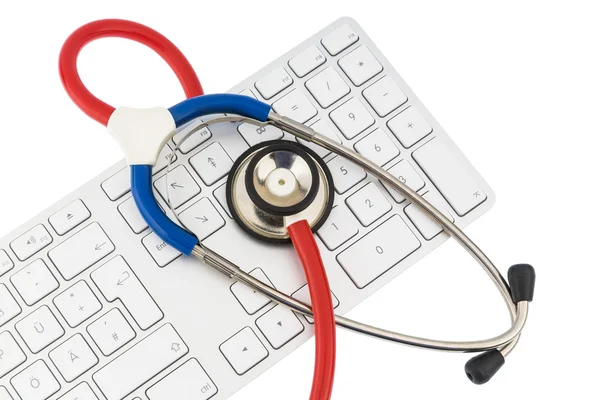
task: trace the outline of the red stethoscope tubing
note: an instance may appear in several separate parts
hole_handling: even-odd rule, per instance
[[[66,91],[74,103],[87,115],[101,124],[106,126],[115,108],[94,96],[84,85],[77,70],[77,60],[79,53],[84,46],[97,39],[109,37],[117,37],[132,40],[145,45],[153,50],[164,59],[175,73],[188,98],[202,95],[204,93],[199,80],[193,68],[187,59],[177,47],[163,35],[148,27],[128,20],[112,19],[105,19],[92,22],[82,26],[72,33],[64,43],[60,53],[59,62],[59,72],[62,83]]]
[[[336,344],[335,318],[331,293],[326,273],[318,247],[310,227],[305,219],[288,226],[288,232],[299,257],[304,268],[312,303],[314,319],[316,350],[316,360],[313,377],[313,383],[310,400],[323,400],[330,399],[333,386],[335,368]]]
[[[59,65],[60,78],[66,91],[74,103],[89,117],[106,126],[115,108],[94,96],[84,85],[77,70],[77,58],[82,48],[94,40],[107,37],[116,37],[129,39],[145,45],[152,49],[164,59],[176,74],[188,98],[202,95],[204,93],[197,75],[189,62],[180,50],[164,36],[149,27],[130,21],[115,19],[93,21],[81,27],[71,34],[65,42],[60,52]],[[330,400],[332,390],[335,366],[335,322],[330,289],[326,273],[319,250],[307,221],[299,221],[287,228],[304,269],[313,306],[316,346],[316,358],[310,400]]]

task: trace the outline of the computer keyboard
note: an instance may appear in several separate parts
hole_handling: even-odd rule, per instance
[[[123,160],[0,240],[0,400],[195,399],[226,399],[312,336],[312,319],[299,316],[191,258],[183,257],[152,233],[135,208],[129,189],[129,172]],[[352,148],[392,172],[463,228],[493,206],[494,193],[355,21],[343,17],[229,91],[269,102],[278,113],[288,116]],[[181,128],[154,168],[154,186],[158,201],[168,214],[167,192],[181,222],[212,248],[262,281],[305,302],[309,302],[307,286],[293,247],[266,245],[246,235],[232,219],[225,200],[225,180],[234,160],[248,147],[269,139],[297,140],[273,126],[258,127],[245,123],[221,123],[197,130],[199,119]],[[316,236],[330,279],[336,313],[345,313],[447,239],[446,234],[413,205],[349,161],[309,144],[327,163],[335,180],[335,208]],[[165,175],[171,151],[190,131],[194,133],[177,150],[168,182]]]

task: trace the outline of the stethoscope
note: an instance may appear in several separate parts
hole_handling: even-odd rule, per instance
[[[448,234],[456,240],[485,270],[500,292],[511,315],[512,325],[506,332],[488,339],[471,341],[445,341],[406,335],[335,315],[335,324],[375,338],[417,347],[452,352],[482,352],[465,363],[465,371],[469,379],[476,384],[485,383],[497,372],[517,343],[527,318],[529,302],[533,299],[535,272],[529,264],[517,264],[508,269],[508,284],[492,262],[462,230],[418,194],[394,176],[363,156],[304,125],[278,114],[267,104],[246,96],[230,94],[201,95],[202,89],[189,63],[174,45],[161,35],[142,25],[120,20],[104,20],[83,26],[68,39],[61,53],[61,77],[69,95],[84,112],[105,125],[123,148],[131,173],[131,186],[134,199],[143,218],[159,237],[181,253],[194,256],[228,277],[242,282],[270,299],[306,316],[313,316],[312,308],[288,295],[260,281],[205,245],[193,234],[167,217],[155,200],[152,188],[152,169],[162,148],[178,128],[202,116],[217,114],[225,116],[203,122],[196,129],[223,122],[249,122],[259,126],[272,125],[303,140],[320,146],[355,163],[418,206]],[[310,229],[315,230],[325,221],[333,203],[333,181],[325,163],[311,150],[299,144],[281,140],[259,144],[249,149],[237,159],[227,179],[227,202],[236,222],[249,234],[270,242],[289,241],[289,232],[285,229],[295,220],[305,220]],[[76,58],[81,48],[91,40],[107,36],[125,37],[143,43],[156,50],[173,67],[190,98],[170,108],[137,109],[123,108],[114,109],[96,98],[85,89],[76,70]]]

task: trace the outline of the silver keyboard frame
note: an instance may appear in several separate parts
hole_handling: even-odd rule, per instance
[[[191,350],[187,355],[125,398],[132,399],[138,396],[145,400],[145,391],[156,382],[191,358],[196,358],[218,388],[218,392],[212,399],[226,399],[313,336],[312,326],[301,316],[305,330],[279,350],[273,349],[254,323],[273,306],[266,306],[254,315],[247,314],[230,291],[230,287],[234,282],[192,258],[181,257],[160,269],[141,242],[150,230],[135,235],[116,208],[132,194],[128,194],[112,202],[101,188],[101,183],[127,166],[123,160],[33,218],[0,240],[0,249],[5,249],[16,266],[0,278],[22,308],[22,313],[0,328],[0,332],[8,329],[28,356],[26,362],[0,379],[0,383],[17,399],[10,378],[39,359],[44,359],[61,384],[61,391],[49,399],[56,399],[81,382],[88,382],[100,399],[104,398],[91,377],[94,373],[165,323],[171,323]],[[342,17],[228,91],[235,94],[249,88],[258,99],[262,98],[253,83],[280,65],[294,78],[294,84],[267,101],[271,104],[295,89],[302,91],[319,112],[307,124],[329,116],[330,112],[352,97],[360,99],[376,120],[375,124],[352,140],[346,140],[329,119],[331,125],[345,145],[352,146],[378,127],[382,128],[396,144],[401,154],[385,165],[392,166],[401,159],[408,159],[427,184],[418,193],[429,191],[439,192],[410,156],[431,137],[441,138],[457,156],[487,195],[485,201],[463,217],[459,216],[447,205],[458,226],[465,227],[492,207],[496,197],[491,189],[358,24],[351,18]],[[318,240],[334,294],[341,301],[336,313],[344,314],[449,238],[443,233],[429,241],[425,241],[404,212],[407,202],[398,205],[377,181],[377,186],[393,206],[391,211],[367,228],[356,221],[359,233],[332,253]],[[217,140],[233,160],[249,147],[236,129],[237,123],[211,125],[212,138],[188,154],[179,153],[175,165],[186,164],[202,191],[179,210],[183,209],[203,197],[209,197],[227,224],[204,241],[207,245],[248,271],[260,267],[279,290],[291,294],[305,284],[302,269],[291,246],[274,246],[261,243],[247,236],[227,214],[213,195],[213,191],[225,183],[226,177],[207,188],[189,165],[189,158]],[[358,289],[336,261],[336,256],[383,223],[393,214],[399,214],[421,242],[421,247],[363,289]],[[90,277],[90,273],[117,255],[123,256],[163,312],[164,318],[146,331],[141,331],[120,300],[108,304]],[[48,257],[49,251],[94,221],[98,222],[116,246],[115,251],[68,282],[64,281]],[[93,344],[85,328],[98,317],[114,307],[119,308],[137,334],[134,340],[109,357],[104,357]],[[36,355],[32,355],[14,328],[14,324],[46,303],[63,324],[65,335]],[[65,382],[47,354],[76,333],[81,333],[95,351],[101,362],[70,384]],[[79,280],[85,280],[103,306],[102,310],[75,329],[69,328],[51,300]],[[222,343],[246,326],[250,326],[270,353],[268,357],[240,377],[234,370],[218,349]],[[25,304],[10,281],[10,276],[38,258],[43,258],[60,284],[59,288],[31,307]],[[383,119],[378,116],[362,95],[363,90],[384,75],[392,76],[407,96],[409,101]],[[409,106],[416,107],[433,128],[433,133],[406,150],[388,129],[386,122]],[[352,91],[327,109],[322,109],[303,84],[328,66],[334,67]],[[383,71],[359,87],[354,86],[337,64],[338,60],[361,44],[366,45],[383,66]],[[10,248],[10,242],[41,222],[53,236],[53,243],[24,262],[20,262]],[[48,217],[77,199],[81,199],[92,213],[91,218],[64,236],[58,236],[48,222]],[[288,65],[288,61],[310,45],[317,45],[328,61],[302,78],[298,78]],[[359,40],[336,56],[331,56],[320,42],[323,37],[343,24],[349,24],[358,35]],[[345,199],[374,179],[370,176],[342,195],[336,194],[335,205],[345,207]],[[156,192],[163,209],[168,208]],[[154,176],[155,180],[164,175],[164,171]],[[231,243],[236,243],[234,252],[231,248]],[[333,155],[324,158],[328,162]]]

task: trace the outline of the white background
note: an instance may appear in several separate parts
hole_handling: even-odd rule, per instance
[[[122,158],[118,147],[101,126],[84,116],[65,95],[58,76],[57,61],[61,44],[72,30],[93,19],[115,17],[137,20],[162,32],[181,48],[198,72],[207,93],[224,91],[339,17],[347,15],[357,20],[497,193],[496,206],[466,230],[504,271],[513,263],[528,262],[537,267],[538,285],[525,334],[503,369],[488,385],[477,387],[468,382],[462,370],[468,355],[442,354],[386,344],[340,330],[335,399],[450,398],[485,399],[566,397],[573,398],[597,398],[598,351],[600,304],[597,286],[600,279],[599,243],[599,115],[600,105],[599,10],[594,2],[566,2],[394,1],[393,9],[382,1],[189,1],[102,1],[93,2],[9,1],[0,2],[0,125],[1,143],[0,236],[4,235]],[[411,333],[455,339],[472,339],[501,332],[509,322],[503,304],[486,275],[450,241],[353,310],[349,316]],[[109,38],[92,44],[81,53],[80,70],[86,84],[101,98],[115,105],[170,106],[184,97],[167,65],[143,46]],[[234,399],[307,399],[311,379],[314,347],[312,340],[237,394]]]

